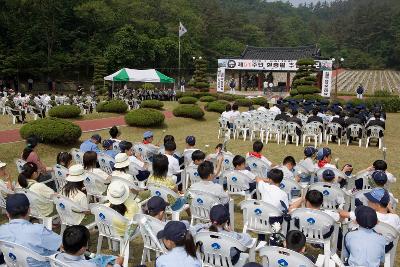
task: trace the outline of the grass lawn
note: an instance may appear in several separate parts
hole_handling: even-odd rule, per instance
[[[174,117],[166,120],[165,126],[153,130],[156,144],[162,137],[162,131],[166,130],[166,134],[174,135],[177,143],[178,150],[183,150],[185,137],[188,135],[192,135],[196,136],[197,142],[197,147],[208,153],[211,153],[216,144],[222,141],[217,139],[217,135],[218,125],[217,120],[220,114],[207,112],[203,120],[195,120]],[[330,147],[333,152],[333,158],[339,158],[340,167],[346,163],[351,163],[354,167],[356,171],[363,169],[372,164],[374,160],[382,158],[382,151],[374,147],[367,148],[355,145],[349,146],[332,144]],[[387,128],[385,135],[385,145],[387,148],[387,160],[389,167],[389,171],[393,173],[396,177],[400,177],[400,169],[398,166],[398,156],[400,152],[400,143],[399,139],[400,127],[397,123],[400,119],[400,114],[388,114],[386,126]],[[290,145],[286,146],[273,143],[269,143],[264,149],[265,156],[275,163],[280,163],[285,156],[290,155],[294,156],[296,160],[300,160],[303,156],[303,148],[300,146]],[[8,171],[16,178],[17,176],[14,160],[19,157],[24,147],[24,142],[0,145],[0,160],[9,163]],[[61,151],[67,151],[74,147],[78,147],[79,145],[65,147],[61,146],[40,144],[38,147],[38,153],[42,160],[51,167],[55,162],[57,153]],[[148,129],[129,127],[121,127],[122,134],[121,138],[136,142],[141,141],[143,132]],[[227,147],[229,151],[243,155],[247,152],[251,150],[251,142],[240,140],[232,140],[228,142]],[[131,248],[134,252],[134,257],[133,261],[135,264],[139,263],[141,257],[142,249],[141,238],[135,240]],[[236,230],[241,232],[242,226],[242,218],[240,209],[236,206],[235,213]],[[398,199],[400,188],[397,183],[391,187],[391,190]],[[164,110],[170,110],[178,104],[165,102]],[[93,233],[91,248],[94,252],[96,246],[97,238]],[[108,130],[97,131],[104,138],[108,137]],[[88,139],[92,133],[84,133],[81,138],[81,141]],[[395,266],[400,266],[400,253],[398,255]],[[240,201],[236,198],[235,204]],[[205,145],[209,145],[208,150]]]

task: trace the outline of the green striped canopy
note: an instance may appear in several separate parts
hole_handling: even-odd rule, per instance
[[[169,77],[154,69],[141,70],[124,68],[108,76],[104,77],[104,80],[111,81],[123,81],[127,82],[129,81],[134,82],[138,82],[161,83],[174,83],[175,81],[174,79]]]

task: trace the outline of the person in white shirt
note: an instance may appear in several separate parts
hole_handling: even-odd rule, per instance
[[[390,183],[394,183],[397,180],[392,173],[388,172],[387,169],[388,168],[387,163],[383,160],[375,160],[371,166],[364,170],[360,171],[360,173],[363,172],[367,171],[371,172],[376,171],[383,171],[385,172],[387,177],[387,181]]]
[[[139,153],[135,155],[132,149],[133,145],[131,142],[125,141],[121,141],[119,145],[120,149],[121,152],[127,154],[131,163],[133,163],[135,168],[131,171],[139,181],[143,181],[147,179],[150,175],[150,173],[148,170],[149,164],[143,161]]]
[[[279,167],[279,169],[281,169],[283,173],[283,177],[284,179],[295,180],[298,182],[300,181],[300,177],[298,176],[295,177],[294,173],[293,172],[293,168],[294,168],[296,164],[295,159],[291,156],[286,156],[283,161],[282,166]]]
[[[235,170],[240,172],[243,174],[248,178],[246,182],[248,183],[249,187],[248,191],[251,192],[256,189],[256,179],[261,177],[258,177],[253,173],[250,171],[246,169],[246,161],[244,157],[239,155],[237,155],[233,158],[232,163],[233,165]]]
[[[163,153],[167,156],[168,160],[168,176],[176,175],[180,175],[180,171],[181,172],[178,159],[174,157],[174,153],[176,149],[176,143],[172,141],[165,143],[164,147],[165,149],[165,153]]]
[[[116,155],[115,159],[115,163],[114,167],[115,169],[111,174],[112,176],[116,176],[125,179],[130,182],[134,182],[134,179],[132,175],[128,173],[129,169],[130,162],[129,157],[126,153],[120,153]]]
[[[315,170],[315,164],[314,162],[315,154],[317,151],[314,147],[310,146],[304,149],[304,154],[305,156],[303,160],[300,160],[298,164],[305,168],[308,172],[313,173]]]
[[[250,157],[254,157],[258,158],[266,164],[271,167],[273,164],[272,162],[268,160],[265,156],[262,155],[263,146],[264,146],[262,142],[260,140],[256,140],[253,144],[253,151],[246,154],[246,158]]]
[[[231,104],[227,104],[225,108],[225,110],[226,111],[222,112],[221,117],[225,119],[230,120],[231,112]]]
[[[257,111],[268,112],[269,108],[269,103],[267,102],[264,106],[260,106],[257,110]]]
[[[117,138],[119,138],[121,134],[121,133],[117,127],[117,126],[114,125],[114,126],[110,128],[109,133],[111,137],[110,139],[116,142],[121,142],[121,140]]]
[[[278,108],[277,104],[274,104],[273,107],[270,108],[269,111],[277,114],[281,114],[281,112],[280,108]]]
[[[191,156],[193,152],[197,150],[195,147],[196,143],[196,138],[193,136],[187,136],[185,140],[186,144],[186,147],[183,152],[184,159],[185,165],[186,166],[191,163]]]
[[[330,168],[337,169],[337,167],[335,165],[331,164],[332,158],[332,153],[331,149],[327,147],[322,147],[324,148],[320,148],[317,152],[316,157],[317,161],[318,159],[317,166],[318,169],[323,168]]]
[[[323,195],[320,191],[316,190],[309,190],[306,194],[304,199],[302,198],[292,204],[290,208],[290,212],[302,206],[302,204],[305,204],[305,208],[316,210],[319,210],[327,214],[333,218],[336,222],[340,222],[340,217],[339,213],[333,210],[329,210],[321,209],[323,202]]]
[[[236,119],[237,118],[240,116],[239,107],[235,102],[232,106],[232,110],[230,116],[230,122],[233,123]]]
[[[258,186],[258,190],[261,195],[261,200],[267,203],[272,205],[277,208],[283,212],[287,212],[289,208],[289,203],[288,194],[279,187],[283,179],[283,174],[282,170],[278,169],[271,169],[268,173],[266,179],[262,178],[258,178],[256,179]]]
[[[214,183],[213,181],[215,177],[213,164],[209,161],[205,161],[199,165],[197,170],[199,175],[202,180],[202,181],[195,183],[191,186],[189,190],[196,190],[205,192],[210,194],[216,197],[220,200],[220,203],[225,205],[225,204],[229,203],[229,195],[224,191],[223,186],[217,183]]]
[[[74,202],[80,207],[85,210],[88,210],[89,206],[88,205],[88,201],[87,196],[84,189],[84,184],[83,182],[86,177],[84,168],[81,164],[77,164],[71,166],[68,171],[68,175],[66,178],[67,182],[62,189],[62,194],[70,199]],[[71,214],[73,220],[76,224],[80,224],[84,218],[85,214],[81,212],[77,211]]]

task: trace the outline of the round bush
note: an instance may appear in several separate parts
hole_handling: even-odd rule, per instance
[[[217,100],[215,97],[211,96],[204,96],[200,98],[200,101],[203,102],[213,102]]]
[[[219,94],[218,97],[219,100],[225,100],[231,102],[231,101],[235,101],[236,99],[234,95],[228,94]]]
[[[177,92],[176,94],[176,98],[179,99],[183,97],[196,97],[196,93],[191,91],[189,92]]]
[[[178,105],[173,111],[174,116],[179,117],[191,118],[198,119],[202,118],[204,116],[204,112],[199,106],[192,104],[180,104],[182,105]]]
[[[104,101],[99,103],[96,107],[97,112],[101,112],[120,113],[124,113],[127,111],[128,107],[126,103],[124,101],[120,100],[111,100],[109,101]]]
[[[125,122],[130,126],[145,127],[154,126],[158,126],[162,124],[164,122],[165,118],[164,114],[158,110],[146,108],[139,108],[139,109],[131,111],[125,115]]]
[[[308,94],[319,93],[320,91],[321,90],[317,87],[312,86],[308,86],[304,85],[305,86],[301,86],[297,87],[298,93],[301,94]]]
[[[220,113],[224,112],[226,108],[227,102],[223,100],[219,100],[221,101],[216,101],[207,103],[205,106],[205,110],[209,111],[210,112],[215,112]]]
[[[43,143],[60,144],[68,145],[76,143],[79,139],[82,133],[81,128],[77,125],[69,121],[56,118],[45,118],[32,121],[24,125],[20,130],[21,137],[25,139],[30,136],[33,135],[37,136]]]
[[[254,105],[264,106],[267,102],[268,104],[268,100],[266,98],[262,97],[256,97],[252,99],[251,99]]]
[[[154,100],[145,100],[141,102],[140,107],[142,108],[146,108],[161,109],[164,105],[165,104],[161,101],[153,99]]]
[[[195,104],[198,100],[197,98],[193,97],[183,97],[181,98],[177,101],[181,104]]]
[[[245,98],[243,99],[236,99],[235,103],[239,106],[248,107],[253,105],[253,101],[250,99]]]
[[[50,109],[49,111],[49,115],[50,117],[63,118],[75,118],[80,116],[81,111],[79,107],[75,105],[58,105],[60,106],[55,106]]]

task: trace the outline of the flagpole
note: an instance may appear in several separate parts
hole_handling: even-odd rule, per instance
[[[181,37],[180,30],[178,30],[178,58],[179,58],[178,61],[178,89],[180,85],[181,84],[179,84],[181,80],[181,71],[180,73],[181,69],[181,43],[180,39]]]

